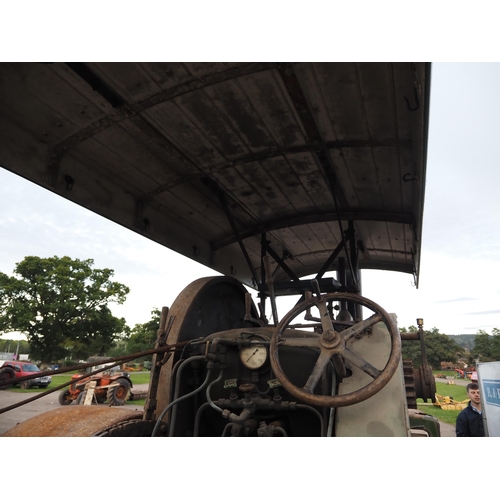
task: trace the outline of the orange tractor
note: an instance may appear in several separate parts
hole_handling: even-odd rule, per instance
[[[69,405],[75,400],[77,405],[84,404],[87,393],[93,385],[89,382],[95,382],[93,389],[92,403],[100,404],[107,401],[112,406],[121,406],[130,398],[131,394],[132,383],[127,372],[123,372],[116,366],[109,369],[92,375],[91,371],[88,377],[81,379],[81,374],[76,374],[72,376],[72,382],[68,389],[61,392],[59,396],[59,403],[62,405]],[[104,368],[105,364],[93,367],[93,371]]]

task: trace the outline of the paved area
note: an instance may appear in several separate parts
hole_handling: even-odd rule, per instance
[[[442,437],[456,437],[455,431],[455,427],[453,425],[446,423],[440,421],[441,438]]]
[[[0,436],[8,430],[16,425],[29,419],[35,416],[60,407],[58,400],[59,394],[59,390],[41,398],[9,411],[0,414]],[[28,399],[40,393],[36,392],[30,393],[19,393],[8,391],[0,391],[0,410],[9,406]],[[133,391],[146,392],[149,384],[140,384],[134,387]],[[134,409],[142,412],[143,406],[127,404],[122,407],[129,410]]]
[[[451,377],[447,377],[446,379],[440,378],[435,377],[436,382],[445,383],[449,382],[453,382],[456,385],[467,386],[471,381],[468,379],[462,379]]]

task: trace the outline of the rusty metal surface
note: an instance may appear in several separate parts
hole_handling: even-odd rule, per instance
[[[147,394],[147,399],[144,406],[145,411],[144,418],[146,420],[152,420],[157,404],[157,393],[160,376],[161,368],[168,360],[171,354],[169,353],[159,353],[154,355],[153,354],[149,386]],[[167,320],[169,308],[164,306],[161,311],[160,322],[155,345],[156,348],[163,346],[166,342],[169,329],[167,326]]]
[[[436,400],[436,385],[434,377],[432,373],[432,368],[428,365],[423,365],[414,370],[414,375],[416,395],[417,398],[422,398],[426,402],[430,399],[433,404]]]
[[[416,400],[417,398],[415,384],[415,380],[414,373],[413,364],[411,360],[403,360],[403,369],[405,386],[407,402],[408,409],[417,409],[417,404]]]
[[[407,386],[407,391],[409,408],[417,408],[416,403],[416,398],[422,398],[426,403],[429,398],[434,403],[436,400],[435,396],[436,392],[435,380],[432,371],[432,367],[428,364],[426,352],[425,337],[423,326],[423,319],[417,319],[418,329],[416,332],[412,332],[400,335],[402,340],[406,341],[411,340],[419,340],[420,344],[420,352],[421,364],[418,369],[413,369],[411,361],[405,361],[405,382]]]
[[[142,419],[142,412],[118,408],[79,405],[63,407],[39,415],[19,424],[5,433],[0,437],[89,437],[101,433],[108,428],[130,420]]]
[[[405,386],[406,393],[407,405],[409,409],[417,409],[417,403],[416,401],[417,397],[415,385],[414,371],[412,362],[409,360],[403,360],[403,367]]]
[[[95,435],[97,437],[151,437],[154,428],[155,422],[147,420],[139,420],[135,419],[114,425]]]
[[[202,278],[191,283],[178,296],[170,308],[166,322],[170,329],[167,339],[167,344],[186,342],[201,337],[205,337],[213,333],[248,326],[255,326],[250,322],[245,321],[246,307],[245,297],[246,289],[234,278],[221,276]],[[180,358],[181,352],[177,351],[161,368],[158,387],[162,389],[156,394],[157,404],[154,415],[158,416],[171,401],[171,385],[172,371],[175,364]],[[258,318],[254,304],[251,309],[254,318]]]

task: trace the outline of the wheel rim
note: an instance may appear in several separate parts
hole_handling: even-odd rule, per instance
[[[121,386],[116,387],[114,395],[115,395],[116,399],[120,400],[124,400],[126,398],[128,391],[128,389],[123,385],[119,385]]]

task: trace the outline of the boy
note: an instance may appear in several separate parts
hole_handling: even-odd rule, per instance
[[[457,418],[456,425],[456,437],[484,437],[484,431],[482,415],[482,409],[478,383],[469,383],[466,388],[470,401],[465,409],[461,411]]]

